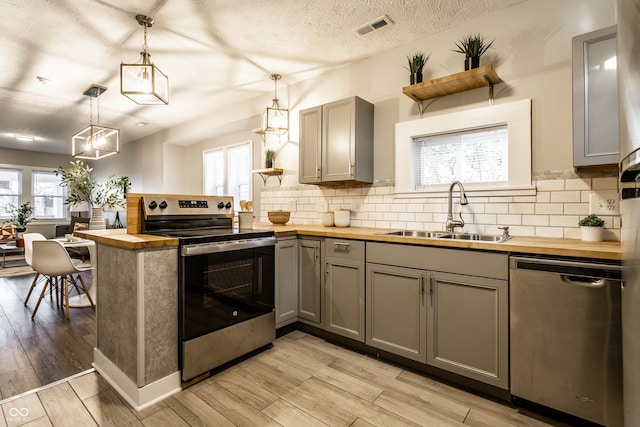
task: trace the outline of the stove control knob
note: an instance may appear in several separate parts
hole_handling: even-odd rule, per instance
[[[150,209],[154,209],[157,208],[158,205],[157,205],[156,201],[151,201],[148,206]]]
[[[159,204],[159,208],[162,209],[166,209],[168,205],[166,201],[163,201]]]
[[[231,202],[227,202],[225,206],[227,209],[230,209],[232,206]]]
[[[219,202],[217,205],[218,208],[220,209],[224,208],[224,202]]]

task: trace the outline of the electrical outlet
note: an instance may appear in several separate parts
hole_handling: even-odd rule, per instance
[[[592,191],[590,194],[590,213],[598,215],[619,215],[619,193],[615,190],[604,190],[600,191]]]
[[[322,200],[324,201],[319,202],[317,206],[318,212],[324,212],[328,211],[328,204],[326,200]]]
[[[287,204],[287,210],[291,212],[295,212],[297,208],[296,204],[296,200],[289,200]]]

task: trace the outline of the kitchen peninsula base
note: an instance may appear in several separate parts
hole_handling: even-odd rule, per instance
[[[141,410],[181,390],[180,373],[178,368],[177,307],[177,247],[164,247],[157,249],[129,250],[98,243],[98,268],[100,272],[100,284],[98,288],[97,327],[97,347],[94,351],[94,367],[134,409]]]

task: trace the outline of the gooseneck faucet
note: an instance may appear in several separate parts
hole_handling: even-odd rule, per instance
[[[464,221],[462,217],[462,211],[459,212],[460,220],[453,220],[452,205],[453,190],[456,185],[458,185],[460,193],[460,205],[467,205],[468,202],[463,185],[460,181],[453,181],[449,188],[448,197],[448,209],[446,225],[446,232],[454,232],[456,227],[464,227]]]

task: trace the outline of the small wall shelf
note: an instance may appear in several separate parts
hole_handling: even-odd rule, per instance
[[[482,67],[442,77],[425,82],[403,87],[403,93],[410,98],[419,104],[420,114],[424,112],[422,104],[424,100],[431,99],[456,93],[487,86],[489,87],[489,93],[490,103],[493,104],[493,85],[501,81],[494,69],[492,64]]]
[[[281,184],[282,180],[282,176],[284,171],[282,168],[265,168],[267,169],[263,169],[253,170],[252,172],[260,175],[263,180],[265,186],[268,179],[268,178],[272,176],[276,176],[279,180],[279,184]]]

